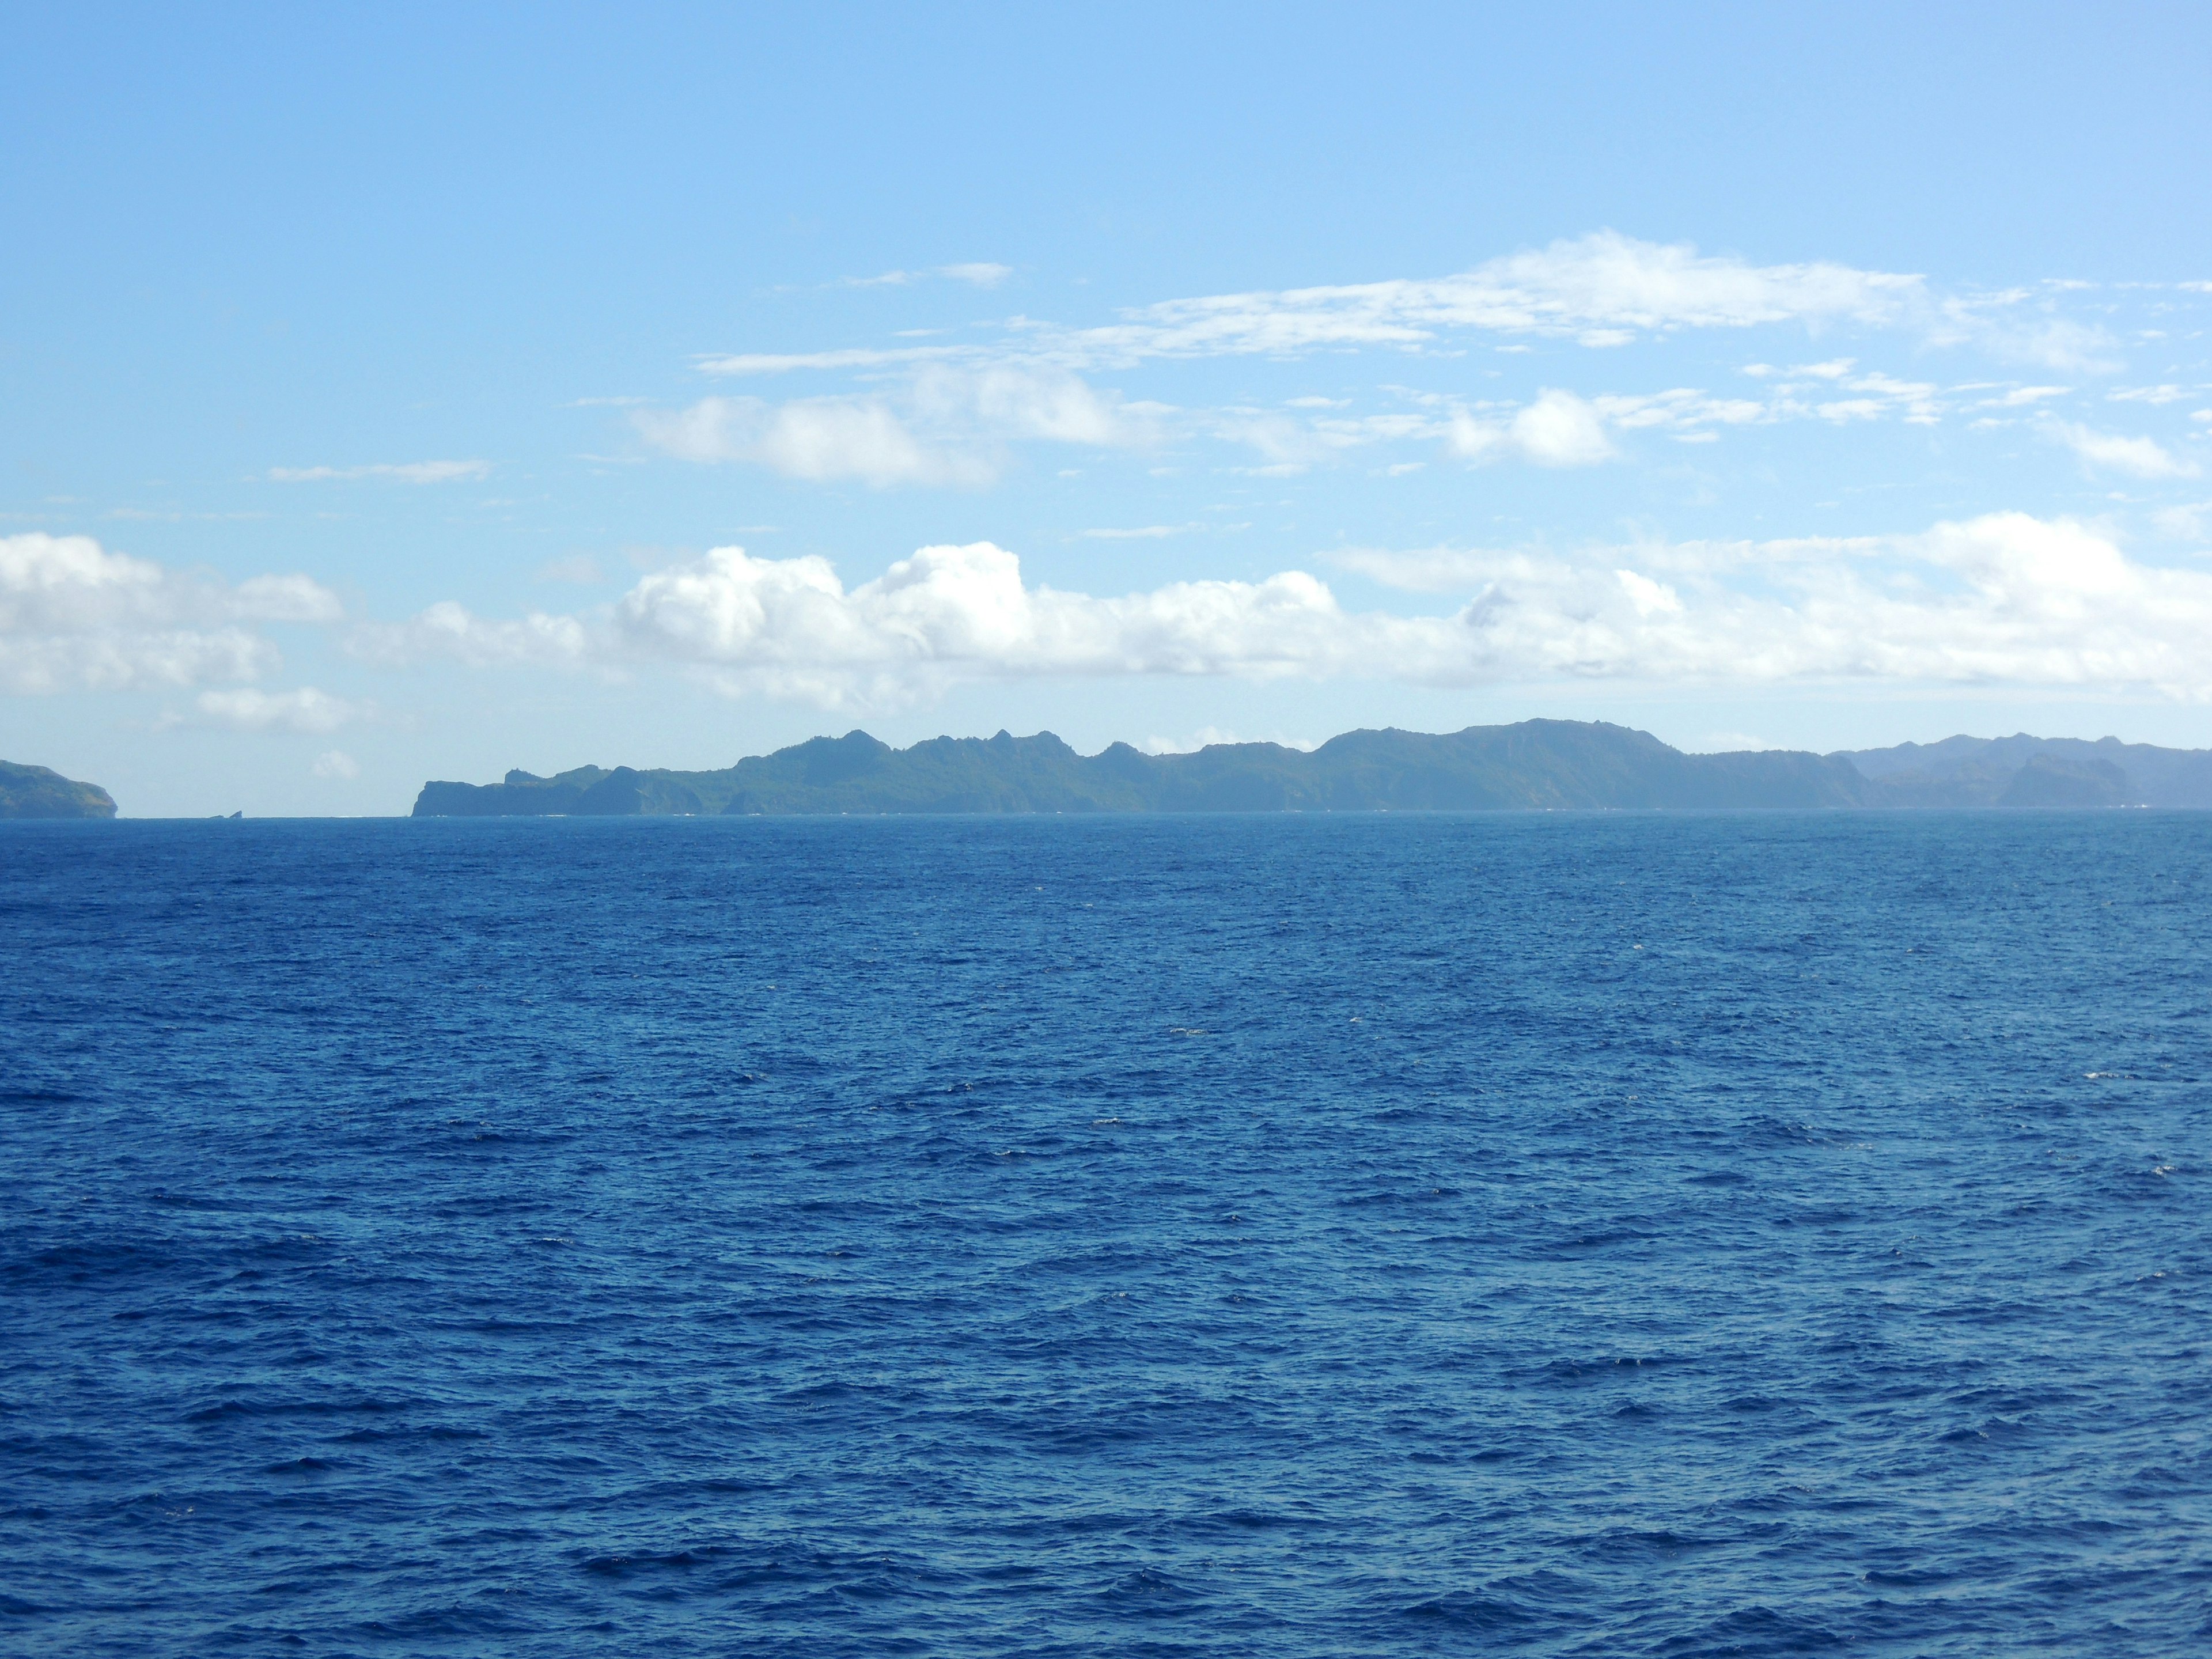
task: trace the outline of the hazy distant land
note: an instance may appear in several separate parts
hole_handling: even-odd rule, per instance
[[[118,809],[106,790],[94,784],[70,780],[46,767],[0,762],[0,818],[113,818]]]
[[[1952,738],[1937,744],[1824,755],[1783,750],[1687,755],[1642,732],[1606,723],[1535,720],[1440,736],[1395,730],[1348,732],[1310,752],[1266,743],[1216,744],[1189,754],[1147,755],[1123,743],[1085,757],[1054,735],[932,739],[897,750],[862,732],[811,740],[712,772],[584,766],[549,778],[512,770],[501,784],[426,782],[413,809],[415,817],[1193,811],[1335,811],[1551,809],[2212,807],[2212,752],[2073,739]]]
[[[1085,757],[1053,735],[930,739],[898,750],[860,731],[811,740],[717,770],[581,767],[548,778],[515,769],[495,785],[430,781],[420,790],[413,817],[1449,811],[1780,808],[1958,809],[2148,806],[2212,809],[2212,750],[2017,735],[1819,755],[1790,750],[1688,755],[1643,732],[1605,723],[1534,720],[1441,735],[1390,730],[1348,732],[1309,751],[1265,743],[1215,744],[1192,753],[1148,755],[1124,743]],[[40,766],[0,762],[0,818],[114,818],[117,805],[106,789]]]

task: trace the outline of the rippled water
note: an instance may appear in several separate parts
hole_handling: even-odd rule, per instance
[[[2212,1297],[2207,1297],[2212,979],[2212,815],[1628,816],[8,825],[0,836],[0,1644],[13,1653],[553,1655],[2178,1654],[2212,1650]]]

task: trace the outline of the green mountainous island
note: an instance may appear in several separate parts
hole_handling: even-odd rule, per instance
[[[72,781],[46,767],[0,762],[0,818],[113,818],[117,812],[116,804],[105,789],[93,784]]]
[[[713,772],[585,766],[547,778],[513,770],[498,785],[426,782],[412,811],[416,817],[1621,809],[2082,807],[2135,805],[2212,807],[2212,752],[2071,739],[1953,738],[1938,744],[1826,755],[1781,750],[1687,755],[1647,733],[1607,723],[1536,720],[1437,736],[1395,730],[1348,732],[1309,752],[1265,743],[1216,744],[1189,754],[1147,755],[1123,743],[1085,757],[1054,735],[932,739],[897,750],[862,732],[817,738]]]

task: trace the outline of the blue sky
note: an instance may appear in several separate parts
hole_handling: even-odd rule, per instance
[[[890,739],[1050,727],[1085,750],[1559,716],[1621,720],[1689,747],[1853,746],[2008,730],[2212,745],[2211,20],[2185,7],[1563,8],[1525,21],[1459,8],[807,9],[9,9],[13,112],[0,185],[0,754],[106,782],[130,813],[404,811],[421,781],[597,763],[704,766],[857,724]]]

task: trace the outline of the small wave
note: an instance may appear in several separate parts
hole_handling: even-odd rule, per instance
[[[1421,1624],[1439,1626],[1455,1631],[1476,1634],[1501,1632],[1523,1628],[1536,1621],[1539,1615],[1510,1599],[1478,1592],[1448,1592],[1410,1603],[1399,1611],[1401,1618]]]

